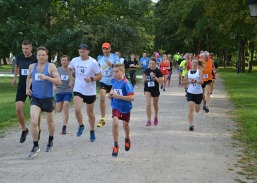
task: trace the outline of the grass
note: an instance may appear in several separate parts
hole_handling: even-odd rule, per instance
[[[1,100],[0,107],[0,131],[2,132],[4,128],[18,124],[15,109],[15,104],[16,90],[17,88],[12,86],[11,83],[13,78],[11,77],[1,77],[0,80],[0,96]],[[29,115],[29,104],[27,99],[25,106],[26,105],[24,109],[25,117],[28,121]]]
[[[0,68],[0,72],[9,73],[11,73],[12,69],[12,65],[8,64],[10,65],[1,65]]]
[[[220,69],[219,68],[220,76],[224,81],[224,84],[230,98],[235,107],[234,113],[235,119],[238,125],[238,129],[234,137],[241,142],[244,149],[244,155],[241,159],[240,162],[242,166],[241,167],[247,176],[247,178],[252,179],[257,177],[257,93],[257,87],[256,82],[257,78],[257,74],[256,70],[251,73],[243,73],[237,74],[235,68],[230,68],[222,69],[224,68]],[[256,68],[253,69],[257,70]]]

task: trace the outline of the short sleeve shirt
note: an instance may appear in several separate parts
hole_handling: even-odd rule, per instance
[[[84,79],[87,78],[93,77],[101,72],[100,68],[96,60],[91,57],[90,56],[88,60],[81,60],[81,57],[76,57],[72,59],[68,66],[70,69],[74,69],[75,71],[75,84],[73,90],[74,92],[78,92],[86,96],[91,96],[96,95],[96,83],[95,81],[87,83]]]
[[[144,87],[148,89],[149,90],[159,90],[159,84],[150,74],[152,71],[155,75],[155,77],[160,78],[158,77],[163,77],[163,75],[159,69],[157,68],[154,70],[152,70],[149,68],[144,71],[144,72],[146,79],[146,83],[145,81]]]
[[[29,73],[29,69],[28,69],[30,64],[37,63],[37,60],[35,55],[33,55],[29,57],[25,57],[24,54],[19,55],[16,59],[16,65],[20,68],[19,75],[19,82],[25,84],[26,84],[26,80]]]
[[[115,79],[112,80],[112,88],[114,92],[115,93],[124,96],[134,95],[134,89],[131,83],[125,78],[123,80],[119,81]],[[112,98],[112,100],[111,104],[112,108],[117,110],[121,112],[122,113],[128,113],[130,112],[132,108],[132,104],[131,101],[127,101],[115,98]]]

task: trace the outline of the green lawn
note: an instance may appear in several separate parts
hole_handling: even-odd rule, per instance
[[[0,80],[0,96],[1,100],[0,105],[0,129],[2,132],[4,128],[9,126],[18,125],[15,109],[15,102],[16,90],[17,88],[12,86],[11,84],[12,80],[12,77],[1,77]],[[29,120],[29,107],[28,100],[27,100],[25,109],[25,115],[27,120]]]
[[[251,73],[241,73],[237,74],[235,68],[231,68],[223,69],[219,69],[220,77],[224,80],[224,84],[227,91],[231,100],[235,107],[234,113],[235,119],[238,125],[238,129],[235,134],[235,138],[241,141],[245,151],[245,156],[241,158],[242,167],[245,172],[240,172],[248,175],[249,180],[250,179],[257,176],[257,115],[257,83],[256,85],[257,77],[257,71],[256,73],[257,68],[253,68],[256,70]]]
[[[0,68],[0,72],[9,73],[11,73],[12,69],[12,65],[8,64],[10,65],[1,65]]]

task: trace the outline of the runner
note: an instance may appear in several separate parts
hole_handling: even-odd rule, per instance
[[[167,80],[168,87],[170,87],[170,84],[172,72],[172,67],[174,64],[172,55],[169,54],[168,56],[168,60],[170,63],[170,69],[168,69],[168,73]]]
[[[128,62],[129,69],[129,73],[131,81],[131,83],[135,90],[137,88],[136,84],[136,80],[137,70],[135,70],[139,67],[138,62],[135,57],[135,54],[131,54],[131,58]]]
[[[164,92],[165,91],[167,79],[170,67],[170,63],[167,58],[167,55],[165,54],[164,53],[162,61],[160,63],[160,70],[162,73],[164,80],[163,84],[161,86],[161,90],[162,88]]]
[[[185,55],[185,59],[181,62],[179,66],[182,71],[181,78],[182,76],[182,82],[183,80],[183,79],[187,71],[187,69],[186,65],[189,55],[187,52]],[[187,94],[186,91],[187,93],[186,88],[188,86],[184,85],[183,85],[185,90],[185,97],[187,97]]]
[[[30,102],[31,106],[30,109],[31,125],[31,129],[33,141],[33,147],[27,157],[31,158],[37,155],[35,154],[40,151],[39,144],[38,145],[39,139],[38,137],[39,133],[39,119],[41,112],[45,112],[48,127],[49,135],[48,143],[45,150],[46,152],[50,152],[53,148],[54,130],[54,108],[53,89],[53,85],[61,85],[61,80],[57,71],[57,69],[54,64],[48,62],[48,50],[44,47],[39,47],[37,50],[37,57],[38,63],[31,64],[29,67],[29,73],[26,82],[26,94],[32,97]],[[32,90],[30,89],[32,83]]]
[[[210,95],[212,98],[214,87],[215,82],[216,78],[216,75],[218,71],[218,64],[214,61],[213,57],[213,53],[210,53],[209,56],[209,58],[213,61],[215,70],[216,71],[212,70],[213,79],[211,84]]]
[[[20,143],[24,143],[26,139],[26,137],[29,131],[27,127],[26,126],[24,114],[23,110],[25,101],[27,97],[26,92],[26,83],[27,75],[29,74],[28,69],[30,64],[37,63],[37,61],[36,56],[32,54],[32,45],[31,41],[25,39],[22,43],[22,50],[23,54],[19,55],[16,59],[16,62],[14,70],[14,77],[12,83],[13,86],[17,85],[16,84],[17,76],[19,73],[19,81],[17,89],[16,98],[16,112],[18,120],[19,123],[22,129],[22,133],[20,139]]]
[[[147,106],[146,107],[146,112],[148,120],[147,121],[146,126],[150,126],[151,124],[151,98],[153,98],[153,104],[155,117],[154,118],[154,125],[157,126],[158,124],[158,104],[160,92],[159,89],[159,84],[163,84],[163,76],[160,70],[157,68],[156,63],[156,59],[153,57],[151,57],[149,63],[149,67],[144,73],[143,78],[144,86],[144,90],[146,101]]]
[[[177,66],[178,78],[179,82],[178,86],[181,87],[182,86],[181,81],[182,83],[182,68],[181,70],[180,65],[181,63],[184,59],[185,61],[184,56],[185,55],[181,54],[180,57],[177,62],[178,68]]]
[[[96,99],[96,81],[99,81],[102,77],[101,71],[99,66],[96,60],[89,56],[89,46],[86,44],[81,44],[78,48],[79,54],[80,56],[72,59],[68,66],[69,70],[69,78],[72,78],[73,69],[75,69],[75,84],[73,89],[74,99],[74,103],[75,115],[77,120],[79,124],[79,127],[77,132],[77,136],[80,137],[83,133],[85,127],[83,123],[83,118],[81,109],[83,103],[86,103],[86,109],[89,123],[90,127],[90,140],[91,142],[95,141],[95,134],[94,130],[95,126],[94,103]],[[73,81],[74,80],[70,79],[68,84],[72,87],[73,85]]]
[[[69,110],[70,102],[72,98],[72,89],[69,85],[69,80],[73,78],[69,78],[68,71],[69,70],[68,66],[70,59],[68,55],[63,55],[61,58],[61,64],[62,66],[57,69],[58,72],[60,76],[62,83],[62,84],[56,87],[55,86],[56,96],[56,108],[57,112],[62,112],[63,110],[63,121],[62,134],[66,134],[66,128],[69,118]]]
[[[119,132],[118,126],[119,124],[119,120],[123,120],[123,126],[125,134],[125,151],[129,151],[131,146],[130,131],[129,123],[130,119],[130,112],[132,108],[132,104],[131,103],[134,99],[134,90],[132,84],[124,77],[125,71],[124,65],[120,63],[114,65],[113,70],[115,79],[112,80],[112,88],[109,94],[109,98],[111,99],[112,113],[113,120],[112,129],[113,137],[114,141],[114,145],[113,149],[112,154],[113,157],[117,157],[119,152],[118,138]]]
[[[112,53],[110,53],[111,51],[111,45],[108,43],[103,43],[102,46],[103,55],[98,61],[99,66],[100,64],[102,74],[102,78],[100,81],[100,103],[101,119],[97,125],[97,127],[101,127],[105,125],[106,121],[105,115],[106,109],[105,98],[107,93],[109,93],[112,87],[112,85],[111,81],[113,78],[113,68],[112,70],[113,65],[120,62],[118,56]]]
[[[149,56],[148,58],[146,53],[143,53],[142,59],[141,57],[139,61],[140,62],[141,68],[141,73],[143,76],[144,71],[148,68],[149,62]]]
[[[203,83],[203,74],[201,70],[199,69],[198,68],[198,59],[194,58],[191,62],[191,69],[188,71],[187,71],[183,80],[183,84],[186,85],[188,85],[187,96],[188,104],[189,108],[188,117],[189,126],[189,130],[192,131],[194,130],[193,119],[193,117],[194,109],[197,114],[200,111],[203,94],[202,96],[203,91],[201,86]]]
[[[211,85],[213,77],[212,72],[213,69],[216,73],[214,66],[212,65],[214,65],[212,60],[208,58],[208,52],[205,51],[203,54],[203,59],[205,62],[205,67],[203,71],[203,78],[204,82],[202,86],[203,90],[203,102],[204,100],[203,107],[203,111],[204,109],[207,114],[209,112],[209,108],[211,100],[210,96],[211,90]]]

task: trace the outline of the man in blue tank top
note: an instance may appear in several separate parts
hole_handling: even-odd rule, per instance
[[[39,47],[37,50],[37,57],[38,63],[32,64],[29,67],[29,74],[26,81],[26,94],[31,96],[31,100],[30,104],[31,104],[30,110],[31,124],[31,129],[33,141],[33,147],[28,156],[30,158],[34,157],[40,150],[38,142],[38,135],[39,131],[38,124],[38,120],[41,112],[45,112],[47,124],[48,125],[49,137],[48,143],[45,149],[47,153],[53,149],[54,124],[54,108],[53,89],[53,85],[61,85],[61,80],[56,67],[54,64],[48,62],[48,50],[44,47]],[[32,83],[32,91],[30,88]]]

